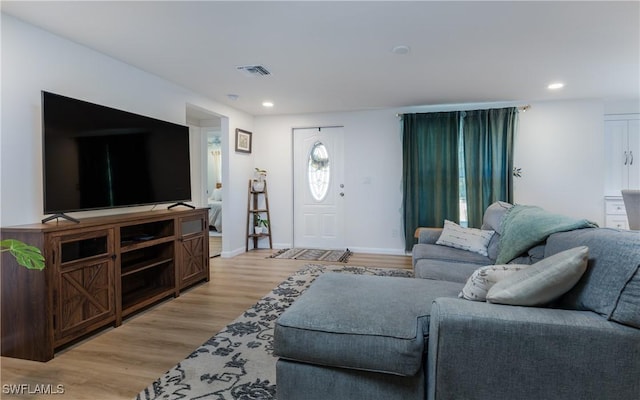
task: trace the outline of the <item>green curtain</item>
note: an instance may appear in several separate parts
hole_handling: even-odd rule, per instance
[[[482,223],[483,213],[490,204],[498,200],[513,203],[513,144],[518,114],[517,107],[507,108],[467,111],[462,121],[466,193],[467,199],[468,227],[480,227]]]
[[[441,112],[436,113],[404,114],[403,119],[403,201],[405,245],[406,250],[411,250],[415,242],[413,233],[417,227],[442,227],[445,219],[457,221],[459,213],[458,135],[460,119],[460,112]]]

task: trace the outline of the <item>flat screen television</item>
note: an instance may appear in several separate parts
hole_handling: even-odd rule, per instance
[[[188,127],[43,91],[42,96],[44,214],[60,214],[68,212],[167,203],[181,203],[191,200],[189,144]]]

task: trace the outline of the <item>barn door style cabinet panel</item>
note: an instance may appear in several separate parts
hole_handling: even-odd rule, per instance
[[[208,216],[200,214],[179,219],[179,244],[178,248],[179,256],[181,261],[180,268],[176,269],[177,273],[176,278],[180,289],[186,288],[194,283],[208,278],[209,274],[209,265],[208,260],[209,256],[208,223]],[[207,235],[202,235],[203,231]]]
[[[113,241],[113,229],[95,230],[52,234],[49,243],[51,262],[46,265],[52,267],[53,274],[53,287],[52,302],[54,341],[54,346],[58,347],[95,329],[115,321],[114,280],[114,263],[115,255]]]
[[[125,317],[168,297],[177,297],[181,290],[198,282],[209,279],[207,209],[168,210],[83,219],[78,223],[63,222],[2,228],[2,239],[14,238],[42,249],[46,265],[44,271],[30,270],[18,265],[8,253],[2,253],[1,283],[2,356],[44,361],[52,359],[56,349],[106,326],[119,326]]]

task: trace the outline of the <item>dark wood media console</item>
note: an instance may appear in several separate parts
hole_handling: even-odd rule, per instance
[[[3,252],[0,267],[1,290],[1,351],[3,356],[40,361],[47,361],[53,358],[56,349],[108,325],[119,326],[126,316],[170,296],[177,297],[184,288],[209,278],[208,208],[190,210],[165,210],[81,219],[79,223],[63,222],[6,227],[1,230],[2,239],[17,239],[40,248],[45,258],[45,269],[41,271],[27,269],[17,264],[11,255]]]

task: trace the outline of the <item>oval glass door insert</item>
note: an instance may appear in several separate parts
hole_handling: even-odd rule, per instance
[[[310,151],[308,166],[308,179],[310,192],[316,201],[322,201],[326,196],[328,192],[330,179],[330,164],[329,155],[326,146],[322,143],[318,141],[313,144]]]

